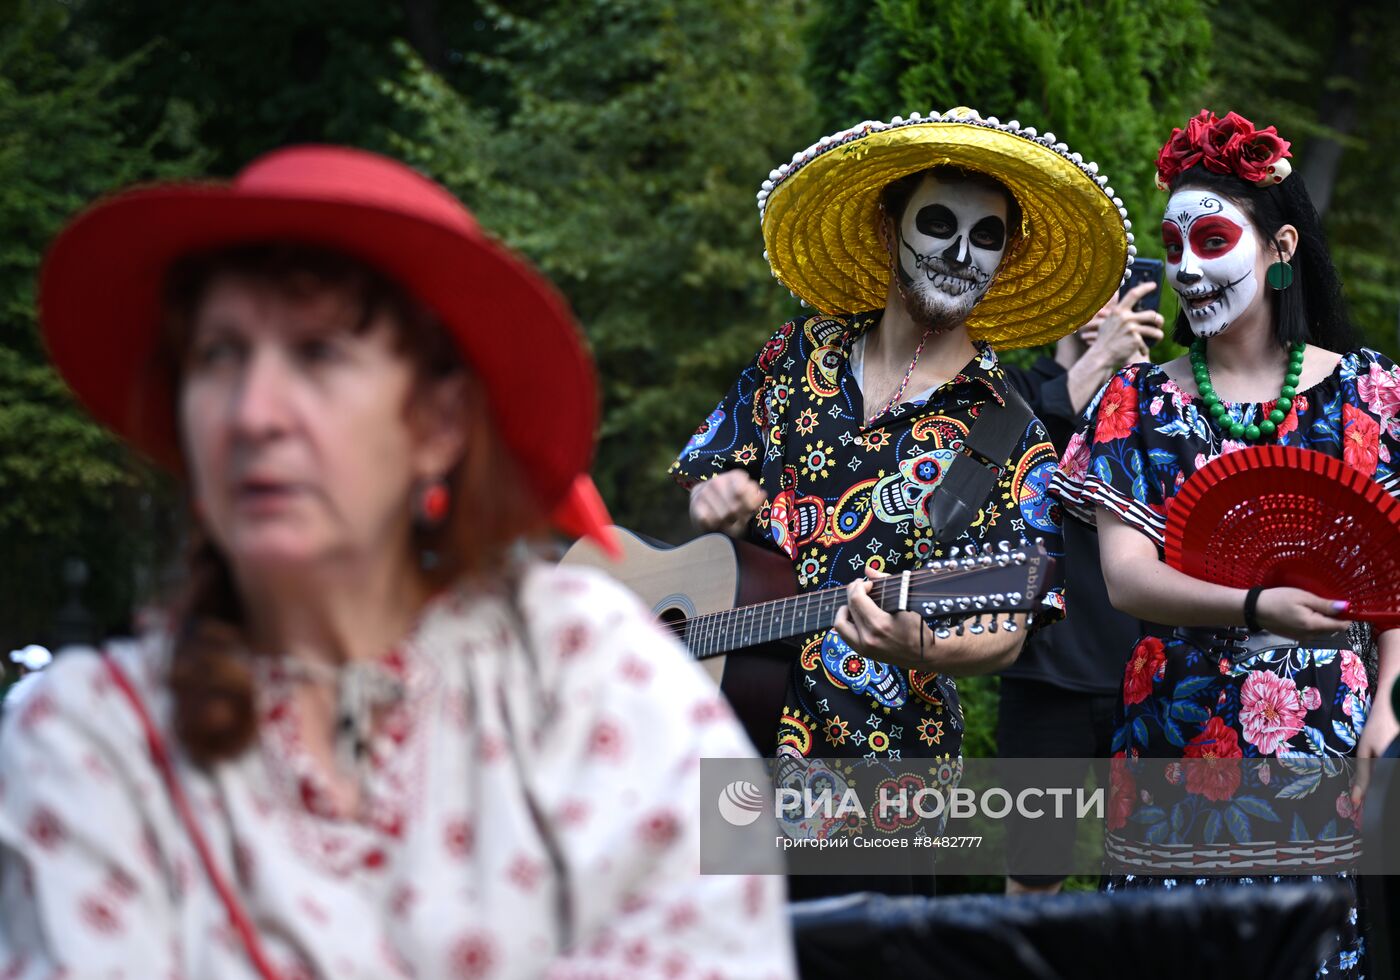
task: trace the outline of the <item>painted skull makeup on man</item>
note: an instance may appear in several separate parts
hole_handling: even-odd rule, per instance
[[[1260,289],[1255,269],[1259,245],[1257,235],[1249,219],[1235,203],[1209,191],[1185,189],[1174,193],[1168,203],[1162,227],[1169,281],[1180,299],[1190,330],[1198,337],[1208,338],[1222,333],[1248,309]]]
[[[944,178],[928,173],[912,193],[899,220],[897,270],[906,304],[916,319],[932,325],[950,327],[962,322],[989,288],[1006,250],[1008,201],[1004,192],[976,181]]]

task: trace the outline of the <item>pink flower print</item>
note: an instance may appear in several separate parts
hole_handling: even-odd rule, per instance
[[[1220,455],[1224,455],[1247,448],[1248,444],[1242,441],[1230,440],[1222,440],[1222,446]]]
[[[1367,691],[1369,683],[1364,665],[1360,659],[1354,652],[1345,649],[1341,652],[1342,666],[1342,680],[1353,693],[1361,694]]]
[[[1380,418],[1381,423],[1389,429],[1395,428],[1397,416],[1400,416],[1400,380],[1395,371],[1386,371],[1378,364],[1372,363],[1367,375],[1358,377],[1357,382],[1358,393],[1369,409]]]
[[[1164,400],[1160,395],[1153,398],[1150,403],[1150,414],[1155,417],[1161,414],[1164,404]]]
[[[1266,671],[1253,671],[1246,680],[1240,693],[1241,708],[1239,717],[1245,739],[1256,747],[1261,754],[1273,755],[1301,730],[1305,713],[1297,688],[1292,682]]]
[[[1271,783],[1272,771],[1268,761],[1263,761],[1258,766],[1256,772],[1257,777],[1262,785],[1267,786]]]
[[[1321,696],[1319,690],[1314,686],[1309,686],[1302,689],[1300,696],[1300,700],[1305,710],[1312,711],[1320,707],[1321,703]]]
[[[1335,806],[1338,816],[1344,819],[1350,820],[1355,813],[1349,791],[1343,791],[1338,795]]]
[[[1071,438],[1067,445],[1060,464],[1060,470],[1065,479],[1075,482],[1081,481],[1087,472],[1090,458],[1090,453],[1087,442],[1082,432],[1076,432]]]

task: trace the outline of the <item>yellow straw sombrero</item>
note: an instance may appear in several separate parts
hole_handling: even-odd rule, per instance
[[[1136,250],[1126,210],[1094,163],[1085,161],[1051,134],[961,108],[925,116],[866,122],[824,138],[770,173],[758,195],[767,257],[774,275],[802,301],[824,313],[849,314],[885,306],[890,260],[878,233],[880,190],[898,178],[935,166],[952,165],[990,175],[1005,184],[1018,200],[1024,218],[992,285],[967,321],[970,336],[1005,350],[1053,342],[1086,322],[1121,286]]]

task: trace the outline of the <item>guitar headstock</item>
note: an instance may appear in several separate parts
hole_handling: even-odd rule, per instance
[[[904,608],[919,614],[933,629],[939,639],[963,632],[967,620],[978,617],[968,629],[973,634],[1001,629],[1013,632],[1018,628],[1009,615],[1016,613],[1034,614],[1050,585],[1054,561],[1040,542],[1014,548],[1003,542],[997,548],[967,546],[962,553],[933,563],[910,574]],[[998,615],[1007,615],[1006,621],[998,624]]]

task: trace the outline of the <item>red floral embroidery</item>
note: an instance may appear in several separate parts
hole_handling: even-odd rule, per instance
[[[27,700],[20,709],[19,726],[22,731],[31,732],[42,723],[56,714],[57,707],[52,697],[46,693],[42,693]]]
[[[583,623],[572,623],[561,629],[557,643],[561,659],[570,659],[581,653],[588,647],[590,640],[590,632],[587,625]]]
[[[123,931],[122,923],[111,903],[101,897],[90,896],[83,899],[80,905],[80,910],[83,921],[96,932],[109,935]]]
[[[120,900],[128,900],[136,895],[138,888],[136,880],[124,870],[115,866],[110,866],[105,882],[105,888]]]
[[[28,825],[28,833],[32,841],[42,849],[53,850],[62,845],[67,839],[66,829],[57,814],[47,807],[41,805],[34,810]]]
[[[455,858],[461,859],[467,857],[473,852],[475,839],[474,829],[470,821],[464,818],[460,818],[449,821],[444,828],[444,844],[449,854]]]
[[[1136,388],[1121,375],[1114,378],[1100,401],[1094,432],[1094,440],[1096,444],[1126,437],[1132,432],[1137,421],[1137,407],[1138,397]]]
[[[699,911],[692,902],[683,902],[673,907],[666,919],[666,927],[669,931],[678,932],[694,926],[699,920]]]
[[[680,823],[675,814],[667,811],[661,811],[650,815],[643,820],[639,828],[639,835],[644,842],[655,847],[664,847],[670,844],[680,835]]]
[[[593,756],[608,759],[619,759],[624,753],[625,747],[622,727],[609,720],[602,720],[595,725],[589,737],[588,752]]]
[[[634,656],[628,656],[621,666],[621,673],[624,678],[639,685],[645,684],[650,678],[652,674],[652,667],[641,659]]]
[[[691,720],[697,724],[708,724],[730,717],[730,711],[726,703],[722,699],[717,698],[701,702],[695,705],[691,713]]]
[[[494,970],[497,958],[494,946],[489,937],[478,933],[471,933],[458,940],[451,951],[451,965],[455,975],[462,980],[478,980],[489,976]]]
[[[591,812],[589,804],[584,800],[572,799],[563,803],[558,812],[558,819],[560,824],[566,826],[578,826],[587,821]]]
[[[628,965],[634,969],[644,967],[649,957],[650,951],[645,939],[639,938],[626,945],[624,952],[624,958]]]
[[[539,862],[535,861],[524,855],[520,855],[513,860],[507,872],[509,879],[522,890],[533,891],[538,887],[543,876],[543,868]]]
[[[1158,678],[1165,665],[1165,654],[1162,641],[1156,637],[1148,636],[1142,638],[1135,647],[1126,666],[1123,689],[1123,700],[1126,705],[1140,704],[1151,694],[1154,681]]]
[[[765,883],[762,877],[751,875],[746,877],[743,887],[743,907],[746,914],[751,918],[756,917],[761,913],[765,905]]]

